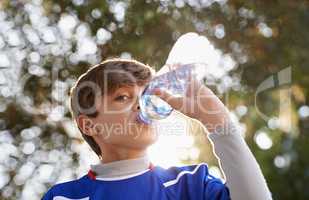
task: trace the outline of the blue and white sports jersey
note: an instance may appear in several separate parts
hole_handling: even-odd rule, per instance
[[[126,200],[124,199],[133,200],[230,200],[229,189],[220,180],[210,175],[206,164],[200,164],[198,165],[180,167],[172,167],[168,169],[164,169],[160,167],[154,167],[134,176],[118,179],[100,180],[95,177],[91,171],[86,175],[77,180],[72,181],[55,185],[46,193],[42,200]]]

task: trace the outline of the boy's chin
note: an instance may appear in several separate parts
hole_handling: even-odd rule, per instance
[[[131,144],[130,146],[134,148],[146,148],[151,145],[155,143],[157,140],[157,136],[154,134],[151,134],[147,135],[140,135],[139,137],[131,138],[130,144]]]
[[[156,142],[156,139],[148,139],[150,140],[145,140],[133,142],[131,147],[137,149],[145,149],[147,148]]]

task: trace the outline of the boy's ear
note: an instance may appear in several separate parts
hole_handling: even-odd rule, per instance
[[[85,115],[82,114],[77,117],[77,124],[79,128],[82,132],[82,133],[87,135],[89,136],[93,136],[94,134],[93,128],[94,124],[92,120],[88,117]]]

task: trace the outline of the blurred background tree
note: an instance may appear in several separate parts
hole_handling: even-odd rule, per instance
[[[133,58],[149,64],[158,70],[163,65],[172,46],[180,35],[187,32],[196,32],[207,37],[213,48],[213,63],[216,67],[216,72],[209,77],[205,83],[217,93],[230,109],[232,114],[242,125],[244,135],[250,147],[260,164],[275,199],[309,199],[309,158],[305,155],[309,150],[309,122],[308,90],[309,82],[308,72],[309,58],[309,2],[305,0],[296,1],[208,0],[173,0],[119,1],[113,0],[101,1],[79,0],[1,0],[0,5],[0,174],[1,199],[39,199],[51,185],[83,175],[92,161],[96,159],[94,154],[90,152],[72,123],[68,109],[68,90],[80,74],[86,71],[88,67],[110,57]],[[205,161],[215,166],[217,162],[211,154],[210,147],[205,145],[205,139],[196,136],[194,146],[198,151],[198,156],[182,158],[184,163],[195,163],[199,161]],[[274,85],[267,89],[261,89],[265,80]]]

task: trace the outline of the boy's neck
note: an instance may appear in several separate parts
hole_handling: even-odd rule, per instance
[[[136,159],[138,158],[145,157],[147,154],[147,149],[134,149],[124,148],[113,145],[104,145],[104,147],[100,149],[104,152],[102,157],[100,162],[104,164],[109,163],[124,160]]]

